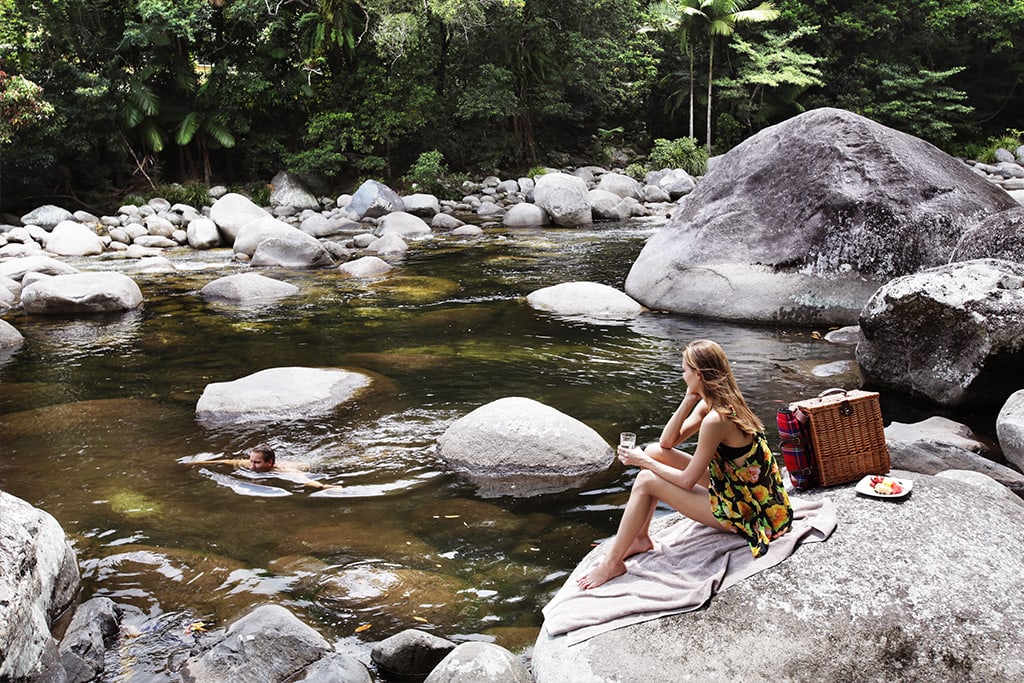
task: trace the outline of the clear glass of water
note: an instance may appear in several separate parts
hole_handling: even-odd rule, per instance
[[[636,434],[631,432],[621,432],[620,435],[620,440],[619,445],[625,447],[629,449],[633,449],[636,444]]]

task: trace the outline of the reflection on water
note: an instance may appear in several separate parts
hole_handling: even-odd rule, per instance
[[[331,271],[266,273],[301,286],[301,294],[263,306],[234,307],[205,302],[198,292],[208,281],[240,270],[226,251],[171,255],[178,272],[134,276],[146,297],[143,310],[125,317],[73,320],[7,315],[27,339],[21,349],[0,365],[1,488],[53,514],[73,539],[84,569],[85,597],[103,594],[132,607],[125,653],[137,680],[159,680],[171,645],[205,636],[181,630],[195,619],[219,627],[251,605],[270,600],[291,608],[344,650],[367,662],[370,644],[412,626],[450,638],[485,637],[518,652],[532,643],[541,622],[540,609],[592,544],[612,533],[634,473],[614,465],[578,489],[524,500],[482,497],[466,482],[444,470],[434,451],[436,440],[452,421],[485,403],[507,396],[533,397],[586,423],[610,440],[627,427],[643,441],[654,439],[682,395],[679,348],[694,337],[713,337],[725,346],[746,396],[769,427],[781,402],[818,393],[838,380],[814,376],[814,366],[853,359],[853,350],[814,339],[809,330],[738,326],[650,313],[628,321],[590,321],[535,312],[521,298],[535,289],[571,280],[590,280],[621,288],[629,266],[656,224],[633,222],[583,230],[497,230],[471,242],[442,238],[421,244],[386,278],[364,282]],[[322,418],[251,425],[203,426],[195,421],[195,405],[205,386],[279,366],[337,367],[375,373],[394,385]],[[254,479],[226,466],[193,467],[187,459],[237,458],[258,441],[268,441],[284,460],[304,466],[319,480],[342,488],[314,491],[294,481]],[[79,264],[94,268],[126,269],[126,262],[91,260]]]

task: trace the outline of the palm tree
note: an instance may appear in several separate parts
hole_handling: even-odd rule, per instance
[[[705,21],[709,43],[708,76],[707,109],[707,130],[706,145],[709,152],[711,147],[712,115],[712,96],[715,38],[719,36],[731,36],[735,31],[736,25],[741,23],[771,21],[778,17],[779,13],[771,2],[763,2],[754,9],[744,9],[750,0],[700,0],[699,7],[692,7],[690,3],[685,1],[680,4],[680,13],[701,18]]]
[[[664,23],[666,30],[678,32],[679,49],[687,56],[689,64],[689,137],[694,138],[694,101],[695,79],[694,58],[695,52],[694,39],[703,16],[699,11],[704,0],[664,0],[650,7],[650,11]]]

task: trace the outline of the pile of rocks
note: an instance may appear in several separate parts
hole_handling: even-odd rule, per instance
[[[454,236],[480,235],[482,226],[502,224],[508,227],[579,226],[598,220],[624,220],[634,216],[667,215],[678,199],[693,190],[697,180],[678,168],[649,173],[645,182],[592,165],[566,172],[552,171],[536,178],[501,179],[493,176],[476,183],[464,183],[462,200],[442,200],[431,194],[418,193],[402,196],[380,181],[366,180],[353,195],[344,194],[334,198],[313,196],[294,175],[281,172],[273,180],[269,207],[260,207],[221,186],[211,188],[212,206],[196,207],[155,197],[143,205],[123,205],[114,214],[101,216],[47,204],[20,217],[20,225],[0,225],[0,256],[23,256],[41,250],[60,256],[85,256],[116,252],[131,259],[161,254],[160,250],[187,246],[198,250],[234,246],[240,228],[258,218],[277,221],[266,225],[290,226],[318,240],[347,236],[347,241],[327,245],[328,258],[307,265],[321,266],[349,259],[348,249],[368,249],[375,239],[393,231],[404,239],[428,235],[435,230],[451,231]],[[377,247],[389,252],[404,250],[393,238]],[[244,258],[251,258],[250,249],[234,250]],[[395,223],[390,231],[382,223]]]

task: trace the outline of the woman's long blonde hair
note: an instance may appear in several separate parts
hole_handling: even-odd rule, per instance
[[[683,349],[683,361],[699,373],[703,384],[705,401],[710,409],[715,410],[737,425],[745,433],[753,435],[764,430],[763,423],[749,408],[737,384],[728,359],[718,343],[708,340],[694,340]]]

